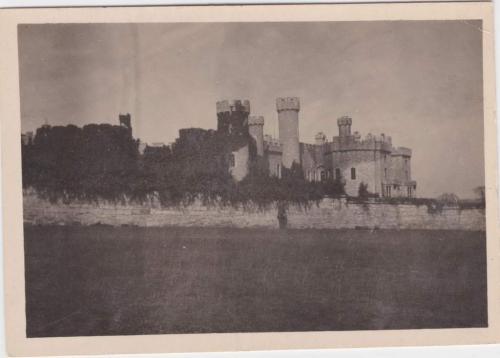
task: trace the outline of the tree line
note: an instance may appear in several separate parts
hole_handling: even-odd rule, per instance
[[[126,127],[107,124],[91,124],[81,127],[72,125],[62,126],[43,126],[38,128],[32,141],[22,144],[22,162],[23,188],[33,188],[41,196],[53,202],[60,201],[67,203],[74,201],[96,202],[103,200],[114,202],[144,202],[153,198],[165,206],[188,204],[198,199],[209,205],[255,205],[262,207],[277,204],[285,209],[290,204],[308,206],[326,196],[338,196],[344,194],[344,186],[340,180],[329,179],[323,182],[310,182],[306,180],[300,165],[295,164],[289,169],[283,168],[281,178],[269,176],[268,166],[262,158],[251,162],[248,175],[237,183],[229,173],[231,148],[241,142],[251,142],[250,137],[236,137],[213,131],[205,131],[202,140],[192,141],[180,138],[172,146],[146,147],[142,155],[139,151],[139,140],[133,138],[130,130]]]

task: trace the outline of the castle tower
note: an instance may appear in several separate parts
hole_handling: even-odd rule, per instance
[[[256,143],[257,155],[262,157],[264,153],[264,142],[263,144],[264,138],[263,132],[264,120],[264,116],[250,116],[248,119],[249,133],[254,139]]]
[[[300,164],[299,135],[298,114],[300,106],[299,98],[295,97],[287,97],[285,98],[277,98],[276,102],[276,106],[278,114],[279,130],[279,138],[282,145],[282,163],[284,167],[289,168],[291,167],[293,162]]]
[[[247,100],[225,100],[216,102],[217,118],[218,116],[217,131],[228,134],[244,135],[248,134],[248,118],[250,111],[250,102]]]
[[[344,137],[351,136],[351,132],[352,118],[351,118],[347,116],[341,116],[337,121],[339,129],[339,135],[340,137]]]

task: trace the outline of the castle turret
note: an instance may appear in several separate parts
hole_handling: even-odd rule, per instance
[[[337,121],[339,129],[339,136],[342,137],[351,136],[351,132],[352,118],[351,118],[347,116],[341,116]]]
[[[248,118],[250,111],[250,102],[247,100],[225,100],[216,102],[216,106],[218,121],[217,130],[222,133],[231,134],[244,135],[248,133]]]
[[[251,116],[248,118],[249,134],[254,138],[256,145],[257,156],[263,156],[264,152],[264,136],[263,132],[264,120],[264,116]]]
[[[315,144],[318,145],[322,145],[326,143],[326,135],[322,132],[318,132],[315,136]]]
[[[121,126],[127,129],[130,133],[131,135],[132,131],[131,120],[131,116],[128,112],[127,114],[119,114],[119,120],[120,126]]]
[[[300,164],[299,134],[298,117],[298,113],[300,109],[300,105],[299,98],[295,97],[288,97],[284,98],[277,98],[276,105],[278,113],[279,131],[279,138],[282,145],[282,163],[284,167],[289,168],[291,167],[293,162]]]

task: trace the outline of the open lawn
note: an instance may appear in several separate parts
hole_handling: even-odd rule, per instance
[[[216,332],[305,331],[473,327],[487,326],[485,232],[437,231],[288,230],[193,228],[169,228],[50,226],[26,226],[25,233],[27,320],[27,337]]]

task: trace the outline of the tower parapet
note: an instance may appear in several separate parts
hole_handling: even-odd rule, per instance
[[[264,124],[264,117],[262,116],[249,116],[248,121],[249,126],[255,125],[259,125],[263,126]]]
[[[276,98],[276,106],[278,114],[279,130],[279,138],[282,145],[283,154],[282,155],[282,163],[284,167],[291,168],[293,162],[300,164],[299,126],[298,121],[298,113],[300,109],[300,99],[295,97]]]
[[[299,98],[295,97],[287,97],[283,98],[277,98],[276,103],[277,110],[278,112],[285,111],[297,111],[297,113],[300,109],[300,102]]]
[[[216,102],[216,107],[217,113],[232,112],[239,112],[250,113],[250,101],[248,100],[222,100]]]
[[[350,136],[351,132],[352,118],[348,116],[343,116],[339,118],[338,118],[337,122],[339,129],[339,136],[342,137]]]
[[[248,135],[248,118],[250,111],[250,102],[247,100],[224,100],[216,102],[216,107],[218,122],[217,129],[219,132],[229,134],[244,135]]]
[[[362,139],[360,134],[358,132],[354,132],[354,134],[347,136],[337,136],[332,138],[332,142],[328,142],[328,147],[330,152],[337,151],[345,151],[358,150],[367,151],[365,150],[374,151],[372,150],[387,152],[385,153],[390,153],[393,151],[392,144],[392,138],[383,134],[379,135],[374,135],[369,133]]]
[[[248,119],[249,133],[255,141],[257,154],[259,156],[263,156],[264,152],[264,133],[263,135],[264,117],[262,116],[249,116]]]
[[[281,154],[282,152],[282,147],[281,142],[276,138],[271,137],[273,136],[268,135],[264,135],[264,147],[265,147],[267,151],[279,153]]]

